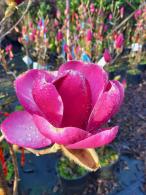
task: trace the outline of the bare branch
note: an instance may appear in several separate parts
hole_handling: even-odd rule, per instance
[[[15,172],[13,187],[13,195],[18,195],[18,181],[20,180],[19,177],[18,167],[16,158],[15,153],[11,144],[9,144],[10,155],[11,155],[14,168],[14,174]]]
[[[33,0],[29,0],[26,8],[19,20],[5,33],[0,37],[0,41],[1,40],[7,35],[11,33],[14,28],[15,30],[15,28],[22,20],[28,11],[31,5],[32,1]]]

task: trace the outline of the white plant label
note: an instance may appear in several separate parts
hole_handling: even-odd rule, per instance
[[[100,67],[104,67],[107,63],[104,58],[103,56],[97,63]]]
[[[31,65],[33,61],[32,60],[29,56],[25,56],[24,55],[23,60],[27,66],[30,66]]]
[[[142,45],[138,43],[133,43],[131,47],[132,51],[134,52],[141,51],[142,47]]]

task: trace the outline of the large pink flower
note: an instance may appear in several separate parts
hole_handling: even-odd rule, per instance
[[[16,144],[23,147],[36,148],[44,147],[54,143],[65,146],[65,148],[72,149],[80,149],[100,147],[111,142],[115,138],[118,131],[118,126],[107,128],[103,128],[103,126],[118,110],[123,100],[124,94],[123,86],[117,81],[108,81],[108,74],[101,68],[98,65],[89,63],[85,64],[80,61],[71,61],[62,65],[57,72],[50,72],[42,70],[30,70],[19,76],[14,83],[17,96],[21,104],[25,110],[23,111],[16,111],[11,114],[5,119],[1,125],[1,130],[7,141],[13,144]]]

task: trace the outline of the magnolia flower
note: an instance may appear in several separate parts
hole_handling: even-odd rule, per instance
[[[56,36],[58,42],[59,42],[63,39],[63,35],[61,31],[59,30],[57,34],[57,38]]]
[[[93,14],[95,11],[95,7],[93,3],[91,3],[90,6],[90,12]]]
[[[136,10],[134,14],[134,18],[137,20],[141,15],[142,14],[142,10],[141,9],[137,9],[139,10]]]
[[[120,17],[123,18],[125,9],[124,6],[122,6],[119,11],[120,11]]]
[[[89,63],[85,64],[80,61],[71,61],[62,65],[55,73],[42,70],[30,70],[22,74],[15,80],[14,84],[17,96],[19,101],[25,110],[23,111],[16,111],[9,115],[1,124],[1,131],[7,141],[13,144],[27,148],[39,148],[47,146],[51,144],[58,144],[65,155],[72,159],[77,163],[89,170],[96,170],[99,166],[98,158],[93,148],[104,146],[112,141],[116,137],[118,130],[118,126],[104,128],[103,126],[118,110],[123,100],[124,94],[123,86],[117,81],[109,81],[107,73],[101,68],[98,65]]]
[[[105,49],[104,53],[103,54],[104,59],[108,64],[112,59],[108,49]]]
[[[118,48],[122,48],[124,43],[124,37],[122,33],[120,33],[120,34],[116,36],[115,42],[115,46],[118,50]]]
[[[92,32],[89,28],[86,35],[86,40],[89,41],[93,40],[92,39]]]
[[[112,20],[113,17],[111,13],[110,13],[108,17],[110,21],[111,20]]]
[[[12,59],[14,57],[12,49],[13,48],[12,44],[8,44],[10,45],[7,45],[5,49],[6,53],[7,54],[8,54],[10,59]]]

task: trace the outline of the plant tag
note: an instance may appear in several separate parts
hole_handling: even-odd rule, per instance
[[[100,67],[104,67],[107,63],[104,58],[103,56],[97,63]]]
[[[26,65],[30,66],[31,65],[33,61],[32,60],[29,56],[24,56],[23,58],[23,62],[24,61]]]
[[[142,49],[142,45],[138,43],[133,43],[131,47],[131,48],[133,52],[140,51]]]

